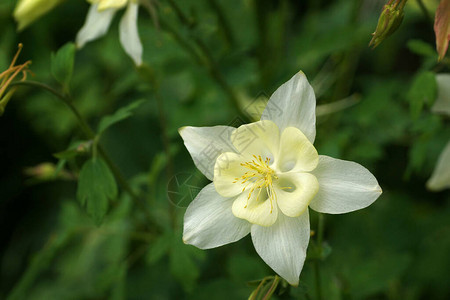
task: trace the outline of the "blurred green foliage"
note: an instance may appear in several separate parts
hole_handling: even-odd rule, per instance
[[[101,139],[87,136],[72,111],[52,94],[32,87],[19,87],[1,119],[0,150],[0,232],[3,243],[0,253],[0,298],[15,299],[247,299],[255,287],[245,283],[275,275],[257,255],[248,237],[236,243],[204,252],[181,242],[184,208],[207,182],[197,171],[177,132],[180,126],[239,125],[251,118],[245,112],[252,100],[271,93],[301,68],[315,87],[319,105],[332,103],[351,96],[359,100],[352,107],[319,116],[316,145],[319,153],[359,162],[374,173],[384,191],[382,197],[367,209],[347,215],[326,215],[325,239],[329,253],[322,259],[314,254],[314,236],[311,242],[310,255],[301,274],[299,288],[280,285],[273,297],[277,299],[315,299],[313,260],[321,259],[323,299],[449,299],[450,291],[447,275],[450,265],[450,192],[431,193],[424,188],[439,155],[450,136],[449,120],[429,113],[436,94],[435,72],[449,72],[448,59],[437,63],[432,22],[414,5],[406,5],[404,22],[395,33],[373,51],[368,47],[383,1],[197,0],[175,1],[160,0],[156,6],[157,18],[151,18],[142,5],[139,17],[139,32],[144,48],[144,66],[137,70],[120,45],[117,26],[111,26],[107,35],[77,51],[72,63],[73,41],[87,14],[88,2],[68,0],[21,32],[17,32],[12,16],[15,1],[7,0],[0,3],[0,70],[7,68],[19,42],[25,45],[19,61],[32,60],[33,80],[44,83],[70,96],[71,103],[93,128],[99,128]],[[22,173],[25,168],[45,162],[58,163],[74,177],[35,184]],[[98,142],[130,184],[128,191],[121,185],[117,200],[112,169],[100,160],[89,160],[88,153]],[[98,183],[108,189],[86,190],[82,183],[96,181],[96,172],[107,173],[108,182]],[[91,195],[104,199],[102,207],[89,208]],[[181,174],[190,175],[185,183],[175,180]],[[317,215],[312,211],[312,229],[317,228]],[[103,220],[99,227],[89,215]],[[81,204],[76,201],[78,175],[78,196],[84,199]],[[171,197],[182,190],[183,199]],[[88,207],[87,213],[82,206],[85,200]]]

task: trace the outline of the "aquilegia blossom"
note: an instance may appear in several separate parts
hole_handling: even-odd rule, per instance
[[[118,10],[127,6],[126,10],[120,22],[119,29],[120,41],[125,51],[133,60],[138,67],[142,62],[142,53],[143,51],[137,28],[138,5],[137,0],[87,0],[92,4],[88,12],[86,20],[84,25],[77,34],[76,41],[77,47],[81,48],[88,42],[96,39],[106,34],[107,31],[115,14]]]
[[[315,116],[316,102],[314,93],[304,74],[299,72],[272,95],[263,113],[260,121],[234,128],[226,126],[204,127],[182,127],[179,132],[197,167],[212,183],[203,188],[187,209],[184,219],[183,241],[203,249],[212,248],[237,241],[250,233],[256,251],[273,270],[293,285],[297,285],[304,262],[310,235],[310,226],[308,206],[319,212],[335,214],[349,212],[367,207],[381,195],[381,189],[375,177],[364,167],[356,163],[319,155],[313,145],[315,137]]]

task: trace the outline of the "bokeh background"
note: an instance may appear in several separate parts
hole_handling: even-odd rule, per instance
[[[275,274],[255,253],[249,236],[233,244],[204,252],[181,242],[182,220],[185,208],[207,181],[196,169],[176,130],[183,126],[239,125],[254,118],[252,105],[261,105],[274,90],[302,69],[314,87],[319,104],[316,147],[320,154],[358,162],[375,174],[384,192],[376,202],[366,209],[347,215],[325,215],[326,254],[317,259],[314,254],[314,236],[298,288],[280,286],[273,299],[315,299],[313,260],[320,259],[323,299],[450,299],[450,191],[430,192],[425,185],[450,135],[449,120],[429,112],[437,91],[433,73],[449,72],[448,59],[438,64],[433,29],[434,14],[438,1],[423,1],[427,9],[421,10],[416,1],[410,0],[405,9],[404,21],[397,31],[373,51],[368,46],[384,1],[364,0],[306,1],[284,0],[189,0],[181,1],[153,0],[156,15],[151,16],[143,6],[138,17],[139,32],[144,48],[144,67],[137,69],[121,47],[118,36],[118,25],[122,11],[117,14],[106,36],[77,51],[70,91],[75,105],[94,129],[102,117],[138,100],[144,101],[131,117],[113,126],[102,135],[100,142],[149,211],[148,215],[121,189],[100,226],[96,225],[76,199],[77,175],[88,155],[81,155],[65,164],[66,178],[31,175],[26,170],[45,162],[59,163],[54,155],[84,137],[74,116],[56,97],[42,90],[26,87],[18,89],[0,121],[0,299],[246,299],[254,288],[246,283]],[[89,5],[86,1],[67,0],[20,33],[12,16],[15,1],[3,0],[0,4],[0,70],[6,70],[20,42],[25,45],[18,62],[32,59],[32,79],[59,88],[50,71],[51,53],[73,40],[84,22]],[[313,231],[317,228],[317,215],[311,210]]]

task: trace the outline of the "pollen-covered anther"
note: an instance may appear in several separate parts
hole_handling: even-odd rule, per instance
[[[262,191],[265,189],[271,204],[271,214],[273,210],[273,201],[276,200],[276,195],[275,191],[273,187],[273,179],[278,179],[274,171],[270,167],[270,163],[271,159],[267,157],[263,160],[263,158],[259,155],[253,155],[253,159],[249,162],[241,163],[240,165],[251,170],[246,172],[240,177],[235,178],[234,183],[239,183],[244,184],[242,191],[243,193],[247,188],[251,187],[247,198],[247,202],[244,208],[247,208],[249,201],[252,195],[255,190],[259,189],[256,199],[258,201]]]

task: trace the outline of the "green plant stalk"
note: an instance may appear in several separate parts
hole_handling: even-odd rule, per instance
[[[317,300],[322,300],[322,288],[321,284],[320,265],[320,259],[315,259],[314,264],[315,282],[316,296]],[[317,245],[319,249],[319,256],[322,256],[323,249],[322,245],[323,243],[324,221],[324,215],[321,213],[319,213],[318,226]]]
[[[171,180],[174,176],[174,170],[172,157],[170,151],[170,143],[168,135],[166,116],[164,107],[164,103],[159,94],[158,87],[154,83],[155,96],[157,103],[159,119],[162,132],[162,140],[164,148],[165,153],[167,158],[166,173],[167,179],[170,185]],[[174,205],[169,201],[169,215],[171,220],[171,224],[174,229],[176,228],[176,213]]]
[[[175,40],[193,56],[197,63],[205,67],[212,77],[227,95],[230,101],[230,103],[236,111],[244,120],[248,121],[248,117],[243,112],[239,103],[238,97],[234,90],[229,86],[219,68],[207,46],[203,43],[204,42],[193,34],[192,38],[202,55],[201,58],[198,54],[188,43],[184,41],[180,34],[166,23],[161,20],[161,25],[174,35]],[[188,18],[173,0],[169,0],[168,2],[175,12],[180,22],[189,29],[193,27],[196,24]]]
[[[10,84],[10,86],[28,86],[40,88],[45,90],[51,93],[66,104],[75,116],[86,138],[92,140],[96,140],[96,134],[88,124],[83,117],[72,103],[69,97],[61,93],[55,89],[45,84],[39,82],[33,81],[21,81]],[[136,203],[144,212],[149,220],[151,219],[149,213],[145,204],[141,200],[134,192],[121,172],[114,162],[109,157],[104,149],[101,144],[97,144],[97,149],[99,153],[107,164],[122,187],[132,198]]]
[[[417,3],[421,10],[424,16],[427,20],[427,21],[432,22],[433,22],[432,18],[430,17],[429,13],[426,8],[422,0],[417,0]]]

